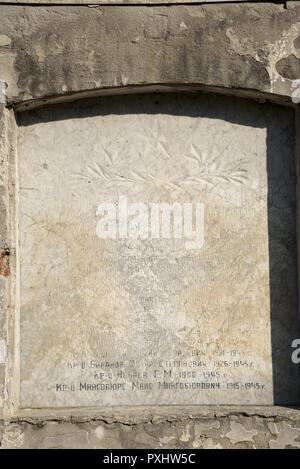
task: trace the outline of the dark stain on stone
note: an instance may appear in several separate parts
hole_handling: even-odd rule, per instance
[[[40,65],[34,51],[33,50],[26,52],[21,49],[20,50],[15,60],[15,69],[19,74],[18,85],[20,89],[30,89],[31,91],[38,92],[40,87],[40,82],[41,70]]]
[[[9,257],[10,251],[8,247],[6,245],[2,251],[1,250],[0,257],[0,275],[5,277],[9,276],[10,271],[9,268]]]
[[[276,69],[279,74],[283,77],[291,80],[298,79],[300,78],[300,59],[295,56],[296,55],[292,54],[287,57],[282,59],[276,63]]]
[[[294,46],[296,49],[300,49],[300,36],[298,36],[294,41]]]

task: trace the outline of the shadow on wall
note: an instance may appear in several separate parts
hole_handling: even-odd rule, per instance
[[[163,94],[151,95],[140,95],[136,96],[130,95],[120,97],[116,96],[79,101],[62,105],[54,105],[19,114],[19,125],[24,126],[45,122],[96,116],[100,114],[113,114],[164,113],[225,120],[231,123],[258,128],[266,128],[267,134],[268,222],[271,332],[274,394],[274,405],[300,405],[300,365],[293,364],[291,360],[291,344],[294,339],[300,337],[300,327],[298,314],[297,285],[296,208],[296,197],[294,111],[290,109],[271,104],[257,104],[251,101],[212,95],[202,95],[199,107],[190,105],[190,101],[197,99],[195,95],[185,94],[185,100],[181,100],[182,94],[174,94],[174,99],[165,99]],[[248,141],[244,141],[245,149]],[[143,104],[146,98],[147,105]]]
[[[295,133],[294,110],[279,109],[277,114],[279,118],[274,125],[269,125],[267,132],[267,163],[268,185],[268,220],[269,254],[270,296],[271,330],[273,375],[274,405],[300,404],[300,366],[292,363],[291,358],[291,344],[294,339],[300,337],[298,308],[296,217],[296,196]],[[291,383],[295,384],[291,390]],[[286,400],[289,395],[291,400]],[[285,120],[283,114],[287,114]],[[280,118],[282,112],[282,121]]]

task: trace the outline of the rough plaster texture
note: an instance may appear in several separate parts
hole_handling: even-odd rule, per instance
[[[25,7],[0,5],[0,77],[8,82],[8,97],[10,104],[52,97],[60,97],[84,92],[91,94],[110,89],[116,92],[125,87],[160,86],[188,86],[240,92],[251,94],[257,93],[274,98],[278,96],[289,102],[293,92],[292,81],[299,78],[300,50],[296,47],[300,34],[300,6],[286,9],[283,4],[265,3],[250,4],[225,4],[179,5],[150,7],[144,6],[101,6],[93,9],[86,6],[60,7]]]
[[[198,412],[190,408],[184,412],[176,412],[175,407],[166,409],[160,408],[155,410],[150,413],[142,409],[137,412],[132,411],[132,417],[123,418],[115,412],[113,418],[103,416],[85,417],[73,417],[69,419],[62,417],[55,420],[31,419],[18,420],[5,424],[0,422],[0,448],[67,449],[137,449],[147,448],[162,449],[183,449],[187,448],[196,449],[255,449],[259,448],[268,449],[300,449],[300,424],[299,411],[276,408],[261,408],[246,410],[215,409],[214,411],[208,409]]]
[[[7,81],[9,104],[21,107],[24,101],[37,105],[48,99],[66,100],[81,96],[90,96],[106,91],[110,93],[136,91],[148,84],[153,89],[165,87],[212,89],[227,94],[246,94],[258,99],[270,99],[291,104],[291,97],[295,90],[292,85],[293,80],[299,79],[300,36],[299,25],[300,8],[295,0],[279,4],[268,3],[237,5],[206,5],[159,7],[49,7],[0,6],[0,80]],[[98,410],[84,411],[80,417],[75,411],[56,413],[55,420],[40,411],[29,411],[27,416],[19,420],[6,413],[5,422],[0,420],[0,448],[56,448],[86,447],[117,448],[172,448],[200,447],[207,448],[299,448],[300,434],[300,411],[274,407],[253,409],[216,407],[180,409],[159,407],[152,411],[137,407],[121,411],[114,408],[108,408],[100,414]],[[15,135],[13,131],[7,141],[3,124],[7,122],[0,104],[0,138],[1,175]],[[3,204],[1,211],[1,241],[6,242],[6,209]],[[0,340],[6,340],[4,309],[1,313]],[[4,366],[0,364],[0,404],[3,398]],[[15,259],[14,241],[13,236],[10,240],[10,263],[13,267]],[[6,278],[0,278],[0,295],[4,293]],[[13,362],[8,369],[13,374]],[[11,330],[8,339],[13,343]],[[6,386],[10,390],[9,378]]]
[[[169,5],[181,3],[181,4],[188,3],[199,3],[197,4],[212,3],[240,2],[246,2],[249,0],[220,0],[201,0],[76,0],[76,4],[97,5],[109,4],[112,5],[116,4],[123,5],[133,5],[146,4],[155,5],[167,4]],[[58,5],[75,4],[74,0],[1,0],[0,4],[1,3],[22,4],[28,4],[30,5],[35,4]]]

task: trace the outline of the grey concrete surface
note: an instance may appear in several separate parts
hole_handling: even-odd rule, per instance
[[[295,108],[300,90],[300,2],[203,2],[194,5],[144,6],[107,5],[51,6],[49,2],[42,6],[9,5],[2,1],[0,5],[0,83],[7,82],[7,102],[3,99],[2,86],[0,96],[0,251],[1,255],[0,282],[0,406],[0,412],[0,448],[300,448],[300,410],[285,407],[211,406],[173,406],[75,409],[24,409],[21,416],[18,410],[18,377],[19,356],[13,353],[18,347],[18,326],[17,301],[15,297],[16,247],[15,217],[18,203],[15,196],[18,185],[15,160],[17,131],[14,120],[14,112],[52,102],[60,102],[104,94],[108,95],[152,91],[197,90],[253,98],[261,103],[271,101]]]
[[[289,102],[294,90],[293,81],[299,77],[300,50],[296,47],[300,33],[299,19],[300,7],[285,8],[285,4],[264,3],[253,3],[155,6],[151,8],[146,6],[102,6],[95,8],[84,6],[37,6],[0,5],[0,78],[8,83],[8,101],[12,104],[48,99],[84,92],[89,94],[102,92],[108,89],[116,92],[125,87],[160,86],[191,86],[204,89],[215,88],[220,91],[228,90],[251,94],[255,93]]]

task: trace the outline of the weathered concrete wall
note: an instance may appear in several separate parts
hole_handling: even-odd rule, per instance
[[[87,6],[25,6],[0,5],[0,78],[8,83],[8,104],[20,110],[28,103],[34,106],[47,101],[62,101],[79,97],[144,90],[197,89],[273,100],[290,105],[295,88],[292,82],[300,78],[300,7],[294,2],[246,4],[181,5],[149,7],[102,6],[91,8]],[[5,403],[11,407],[0,422],[0,448],[230,448],[300,448],[300,411],[277,408],[191,408],[181,409],[159,408],[149,411],[142,408],[127,409],[125,416],[115,409],[108,408],[105,414],[91,411],[80,416],[72,412],[57,414],[54,419],[40,412],[20,418],[13,417],[13,397]],[[1,254],[0,303],[0,409],[3,405],[6,340],[7,336],[6,309],[9,302],[7,261],[15,262],[13,234],[8,240],[8,226],[7,209],[13,188],[8,185],[8,171],[13,171],[14,160],[9,167],[8,159],[15,142],[13,113],[0,104],[0,250]],[[13,363],[9,363],[5,387],[9,391]],[[13,348],[13,331],[9,330],[8,338]],[[8,258],[7,244],[10,250]]]
[[[76,7],[59,6],[41,7],[9,5],[0,5],[0,78],[8,82],[8,101],[15,104],[27,101],[74,94],[84,91],[89,94],[109,89],[116,91],[123,87],[144,86],[192,86],[198,88],[238,91],[250,94],[256,93],[278,95],[283,100],[290,97],[294,90],[291,83],[300,76],[299,21],[300,7],[291,2],[286,4],[263,3],[247,4],[249,3],[155,6],[100,6],[92,9],[85,5]]]
[[[139,410],[139,414],[133,412],[131,418],[123,418],[117,415],[111,418],[96,416],[92,418],[76,417],[69,419],[63,418],[54,420],[30,419],[12,422],[5,425],[0,423],[0,447],[4,449],[8,448],[55,449],[53,448],[74,449],[82,448],[87,449],[189,449],[255,449],[259,448],[268,449],[300,449],[300,416],[299,411],[276,409],[269,410],[260,408],[254,409],[220,410],[202,409],[199,413],[191,408],[185,412],[177,414],[169,408],[164,412],[160,410],[148,415],[143,414],[144,409]]]

